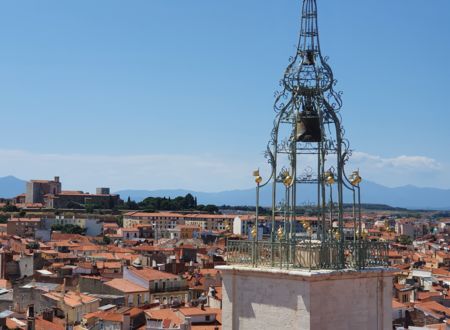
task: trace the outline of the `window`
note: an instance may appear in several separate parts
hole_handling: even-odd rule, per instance
[[[210,315],[206,315],[205,318],[206,323],[207,322],[210,321]]]

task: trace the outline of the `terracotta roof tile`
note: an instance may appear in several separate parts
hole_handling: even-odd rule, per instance
[[[136,284],[125,279],[116,278],[104,284],[109,286],[125,293],[147,292],[149,290],[145,288]]]
[[[178,279],[178,276],[168,273],[152,269],[152,268],[137,269],[133,267],[129,267],[128,269],[133,273],[138,276],[146,280],[151,281],[163,279]]]

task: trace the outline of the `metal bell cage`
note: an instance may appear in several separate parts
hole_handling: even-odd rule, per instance
[[[275,94],[274,110],[276,114],[270,140],[267,146],[266,157],[271,167],[269,179],[264,182],[258,170],[253,173],[256,184],[256,204],[255,221],[248,240],[227,240],[227,263],[232,264],[240,264],[255,267],[268,267],[314,269],[363,269],[369,267],[384,267],[388,265],[388,242],[369,241],[366,231],[362,227],[360,193],[361,176],[358,171],[353,171],[350,177],[346,175],[344,168],[351,154],[348,141],[344,137],[344,133],[339,112],[342,106],[341,94],[334,91],[335,81],[331,68],[321,53],[317,21],[317,6],[315,0],[303,0],[300,36],[296,54],[292,57],[281,81],[282,91]],[[302,220],[297,204],[302,185],[312,185],[317,186],[317,202],[316,206],[317,226],[313,226],[306,221],[302,221],[301,229],[297,230],[297,223]],[[260,189],[270,184],[272,188],[272,201],[270,221],[270,238],[261,240],[258,230],[260,225],[259,206]],[[351,192],[352,199],[351,224],[354,233],[350,238],[344,235],[344,188]],[[284,192],[282,204],[277,206],[279,186]],[[310,166],[305,167],[306,159],[313,160],[317,167],[314,171]],[[337,195],[336,202],[333,202],[333,195]],[[333,194],[333,186],[337,187]]]

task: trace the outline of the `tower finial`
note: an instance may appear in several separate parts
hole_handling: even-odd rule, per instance
[[[317,95],[322,93],[329,92],[336,101],[331,102],[340,106],[340,101],[337,94],[332,89],[334,83],[335,83],[331,69],[322,55],[320,46],[318,24],[317,7],[316,0],[304,0],[302,8],[300,34],[296,53],[287,67],[282,81],[284,87],[287,91],[305,95]]]

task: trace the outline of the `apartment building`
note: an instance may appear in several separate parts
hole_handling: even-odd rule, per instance
[[[10,218],[7,223],[7,234],[13,236],[19,236],[25,238],[30,237],[34,237],[36,231],[42,227],[42,220],[39,218]]]
[[[140,286],[148,289],[150,293],[150,298],[149,302],[152,303],[158,302],[162,304],[170,304],[175,301],[182,302],[187,302],[190,300],[189,291],[189,287],[185,279],[179,276],[157,270],[147,267],[125,267],[123,271],[123,278]]]
[[[152,225],[153,231],[157,237],[170,237],[177,225],[185,225],[199,228],[201,232],[218,231],[222,231],[233,226],[235,215],[193,214],[184,214],[168,212],[160,212],[149,213],[136,211],[124,213],[123,224],[124,228],[131,228],[139,225],[148,224]]]

